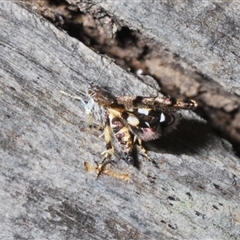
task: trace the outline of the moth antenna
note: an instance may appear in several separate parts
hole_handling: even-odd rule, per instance
[[[95,84],[93,84],[97,82],[97,84],[101,76],[104,71],[114,60],[111,60],[101,71],[99,74],[99,76],[98,76],[96,81],[92,81],[88,82],[85,78],[85,83],[86,81],[87,85],[89,85],[89,88],[93,88]]]
[[[113,61],[112,59],[101,71],[97,79],[97,83],[98,82],[102,74],[105,70]]]

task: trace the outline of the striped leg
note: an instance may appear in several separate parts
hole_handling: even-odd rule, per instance
[[[142,142],[143,141],[139,138],[135,136],[134,139],[134,143],[137,141],[141,150],[143,154],[149,161],[153,162],[153,159],[147,154],[147,150],[143,147]]]
[[[111,137],[111,129],[109,121],[109,119],[108,119],[105,126],[104,131],[105,140],[106,144],[106,150],[101,153],[102,156],[103,154],[103,159],[100,164],[98,164],[97,168],[96,166],[97,174],[96,178],[98,178],[98,177],[103,170],[106,164],[110,162],[111,155],[112,156],[114,153],[114,147],[112,146]]]

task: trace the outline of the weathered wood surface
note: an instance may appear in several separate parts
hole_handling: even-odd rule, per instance
[[[94,175],[86,172],[83,165],[84,161],[94,162],[100,160],[100,154],[104,149],[104,142],[98,138],[100,133],[96,130],[87,128],[87,118],[80,104],[60,94],[60,90],[81,95],[87,87],[86,81],[97,81],[99,73],[110,60],[100,56],[87,48],[37,15],[14,4],[5,2],[0,4],[0,44],[1,122],[1,150],[1,172],[0,177],[1,213],[0,235],[1,239],[210,239],[238,239],[240,230],[239,160],[232,151],[229,143],[213,134],[207,124],[192,113],[184,113],[184,118],[177,130],[153,145],[148,145],[150,155],[156,160],[156,166],[139,156],[140,170],[129,166],[121,160],[110,169],[118,169],[131,175],[131,181],[125,182],[102,174],[96,182]],[[107,86],[116,94],[134,94],[151,95],[154,90],[112,63],[103,73],[99,83]]]

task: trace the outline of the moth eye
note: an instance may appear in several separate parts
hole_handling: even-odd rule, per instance
[[[88,89],[87,92],[87,94],[91,95],[93,92],[91,89]]]
[[[165,113],[161,113],[160,118],[160,122],[164,122],[166,119],[165,115],[163,114]]]
[[[92,96],[96,95],[96,90],[88,89],[87,93],[90,97],[94,97]]]

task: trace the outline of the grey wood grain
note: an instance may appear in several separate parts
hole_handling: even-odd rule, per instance
[[[99,74],[110,60],[92,51],[36,14],[13,3],[5,2],[0,4],[0,102],[1,119],[0,152],[0,177],[1,215],[0,234],[1,239],[216,239],[238,239],[240,230],[239,171],[240,167],[239,160],[234,154],[229,143],[212,133],[207,123],[191,112],[184,112],[182,121],[176,131],[154,143],[147,145],[151,157],[155,160],[156,164],[150,163],[139,154],[139,170],[127,164],[118,157],[109,168],[130,174],[131,181],[127,182],[103,174],[96,182],[94,174],[86,172],[84,168],[84,161],[92,163],[101,159],[100,154],[105,148],[103,140],[99,139],[100,132],[96,129],[88,129],[88,119],[80,103],[60,94],[61,90],[85,98],[85,91],[88,86],[87,82],[92,81],[109,88],[114,94],[149,95],[155,93],[154,89],[112,63],[98,79]]]

